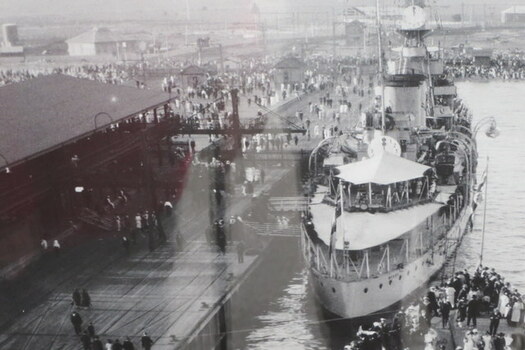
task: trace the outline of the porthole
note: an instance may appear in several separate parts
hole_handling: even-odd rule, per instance
[[[382,289],[383,285],[384,284],[379,284],[379,289]]]
[[[393,281],[394,280],[389,280],[389,285],[391,285]]]
[[[368,288],[364,288],[364,293],[367,293],[368,292]]]
[[[332,292],[335,293],[336,291],[334,287],[332,287]]]

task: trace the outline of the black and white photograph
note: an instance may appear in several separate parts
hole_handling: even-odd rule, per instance
[[[512,0],[0,0],[0,350],[525,350],[525,264],[525,180],[525,106],[525,1]]]

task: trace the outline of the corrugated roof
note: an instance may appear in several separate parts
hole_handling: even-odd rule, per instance
[[[111,115],[112,121],[106,116],[97,117],[97,128],[101,128],[150,108],[161,105],[169,99],[169,94],[159,91],[145,90],[129,87],[108,84],[86,79],[81,79],[59,74],[54,74],[33,79],[23,82],[0,87],[0,153],[7,158],[10,166],[25,159],[50,150],[62,144],[87,135],[95,130],[95,115],[101,112]]]

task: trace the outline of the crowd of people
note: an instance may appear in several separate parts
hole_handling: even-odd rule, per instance
[[[477,63],[474,57],[459,55],[450,58],[445,61],[445,72],[447,75],[457,79],[476,79],[491,80],[495,79],[508,80],[521,80],[525,79],[525,56],[521,53],[501,53],[491,58],[489,63]]]
[[[465,329],[463,344],[456,344],[456,349],[471,350],[505,350],[522,349],[522,336],[515,334],[507,334],[498,331],[501,319],[505,319],[512,328],[523,324],[524,312],[523,296],[508,282],[492,268],[479,266],[472,276],[465,270],[457,272],[445,283],[440,286],[432,286],[425,295],[404,309],[397,312],[391,322],[383,318],[369,327],[359,329],[356,340],[346,347],[347,350],[371,350],[422,349],[429,350],[446,349],[446,339],[439,336],[436,325],[432,323],[433,317],[441,317],[440,326],[448,332],[458,332]],[[491,319],[488,329],[479,329],[477,320],[481,316]],[[451,318],[452,310],[456,310],[455,318]]]
[[[84,350],[133,350],[138,349],[130,337],[126,337],[122,342],[118,338],[114,339],[107,339],[105,343],[102,342],[100,335],[97,334],[93,322],[88,323],[87,327],[84,327],[84,321],[78,311],[75,310],[70,313],[70,320],[74,328],[76,335],[79,336],[80,341]],[[154,342],[147,332],[143,331],[142,336],[140,336],[140,345],[142,350],[151,350]]]

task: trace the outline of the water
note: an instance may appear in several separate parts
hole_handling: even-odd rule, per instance
[[[497,120],[500,136],[495,139],[487,138],[481,130],[478,135],[478,147],[479,157],[478,174],[482,173],[486,165],[486,157],[490,157],[489,164],[486,231],[485,236],[484,265],[493,267],[498,271],[521,292],[525,292],[525,210],[525,182],[522,178],[525,174],[525,82],[464,82],[458,84],[459,95],[474,113],[474,122],[493,115]],[[293,264],[288,283],[273,286],[277,297],[267,302],[265,306],[246,323],[245,336],[235,348],[258,349],[341,349],[354,333],[354,327],[348,322],[327,320],[320,310],[308,285],[308,276],[300,261]],[[474,231],[466,236],[458,255],[457,267],[472,269],[479,263],[483,214],[483,203],[476,214]]]

